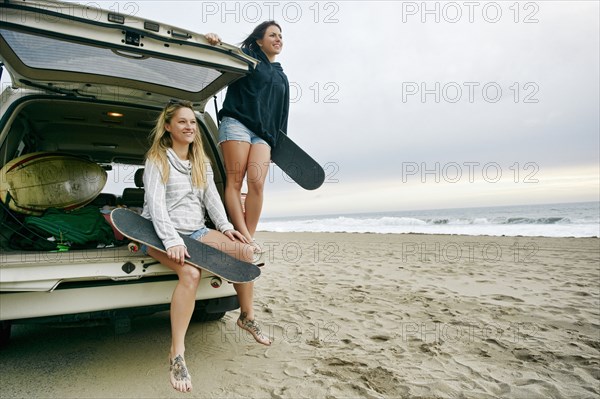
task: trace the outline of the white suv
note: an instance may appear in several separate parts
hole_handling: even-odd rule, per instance
[[[139,206],[143,187],[135,187],[133,173],[143,165],[145,153],[149,147],[148,136],[160,109],[171,99],[189,100],[194,104],[207,155],[212,161],[217,188],[223,193],[225,173],[216,142],[217,126],[204,109],[211,97],[256,66],[257,61],[244,55],[238,48],[225,44],[211,47],[202,35],[161,23],[76,4],[52,1],[4,0],[0,4],[0,70],[10,74],[11,84],[2,91],[0,110],[0,167],[17,157],[34,152],[57,152],[83,157],[113,172],[109,180],[131,185],[120,192],[103,192],[91,203],[99,207]],[[127,245],[61,252],[29,251],[10,247],[11,236],[22,230],[24,215],[0,206],[0,345],[8,342],[12,323],[84,320],[97,317],[112,319],[119,330],[128,330],[131,315],[167,310],[177,277],[172,271],[148,257],[128,251]],[[218,319],[228,311],[239,307],[233,286],[205,272],[197,294],[196,319]],[[123,195],[123,191],[134,192],[139,195]]]

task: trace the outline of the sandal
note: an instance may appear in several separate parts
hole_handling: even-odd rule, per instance
[[[191,377],[188,371],[185,361],[181,355],[177,355],[174,359],[169,359],[170,367],[170,377],[171,383],[174,389],[181,392],[189,392],[192,390],[191,381]],[[177,388],[181,384],[181,389]]]
[[[241,328],[249,332],[254,338],[258,343],[268,346],[270,346],[272,342],[268,337],[263,334],[258,323],[254,320],[243,319],[240,317],[237,321],[237,325]]]

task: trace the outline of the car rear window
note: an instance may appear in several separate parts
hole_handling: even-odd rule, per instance
[[[199,92],[220,76],[220,72],[210,68],[151,57],[142,57],[138,54],[114,51],[109,49],[79,44],[31,34],[0,29],[0,33],[12,50],[26,66],[33,68],[77,72],[122,78],[171,87],[191,92]]]

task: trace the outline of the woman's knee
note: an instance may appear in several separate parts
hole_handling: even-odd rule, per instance
[[[262,195],[262,194],[264,190],[265,181],[261,179],[248,179],[247,183],[248,185],[248,192],[257,195]]]
[[[237,259],[249,263],[253,261],[254,255],[254,248],[252,245],[239,242],[240,241],[233,242],[229,239],[223,235],[223,238],[219,240],[215,239],[213,242],[202,240],[202,242],[215,248],[227,254],[231,255]]]
[[[201,270],[195,267],[185,264],[178,273],[179,281],[188,286],[192,288],[197,288],[199,284],[201,276]]]
[[[233,191],[237,193],[241,192],[241,191],[243,184],[243,180],[244,182],[243,176],[241,177],[237,175],[232,175],[234,176],[228,176],[226,182],[226,191]]]

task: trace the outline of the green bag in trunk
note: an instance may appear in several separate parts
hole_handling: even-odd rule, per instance
[[[39,217],[33,216],[26,217],[24,222],[26,226],[33,227],[38,231],[43,231],[54,237],[57,243],[66,243],[78,245],[84,245],[92,243],[105,244],[107,245],[113,243],[115,239],[113,230],[102,215],[97,207],[93,206],[88,206],[71,211],[65,211],[52,208],[47,210],[44,215]]]

